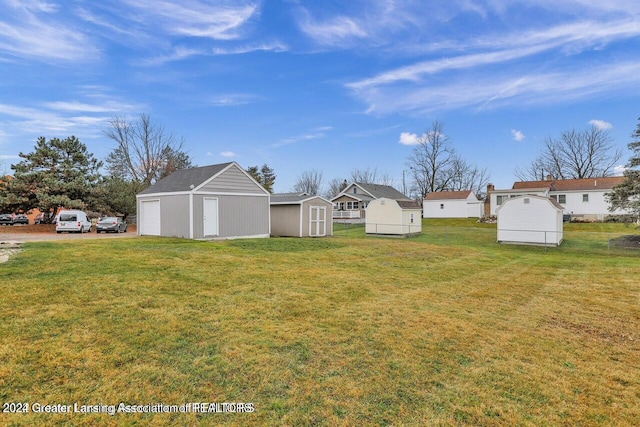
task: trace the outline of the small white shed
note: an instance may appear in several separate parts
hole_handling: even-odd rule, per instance
[[[497,242],[502,243],[531,244],[549,246],[559,246],[563,239],[563,208],[557,201],[547,197],[534,195],[527,195],[507,199],[497,209]]]
[[[427,195],[423,201],[423,214],[424,218],[467,218],[471,217],[478,218],[483,215],[484,204],[476,196],[471,190],[466,190],[462,191],[446,191],[432,192]]]
[[[410,200],[396,200],[388,198],[381,198],[370,201],[366,209],[366,216],[365,231],[367,234],[390,235],[401,235],[403,236],[417,234],[422,231],[421,214],[421,207],[420,203]]]

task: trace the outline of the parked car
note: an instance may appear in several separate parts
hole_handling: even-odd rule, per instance
[[[13,220],[13,216],[10,214],[0,214],[0,225],[12,225],[14,224]]]
[[[24,214],[19,214],[14,217],[13,222],[15,224],[22,224],[27,225],[29,224],[29,220],[27,216]]]
[[[85,212],[76,210],[68,210],[58,213],[56,225],[56,232],[60,233],[64,231],[71,232],[80,232],[78,233],[90,232],[92,224],[88,219]]]
[[[96,233],[107,232],[113,232],[118,233],[127,231],[127,224],[122,218],[112,217],[105,217],[100,219],[96,224]]]
[[[44,213],[40,213],[36,215],[34,219],[34,224],[40,224],[44,223]]]

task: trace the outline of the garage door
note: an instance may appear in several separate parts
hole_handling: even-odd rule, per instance
[[[160,236],[161,231],[160,222],[160,200],[154,200],[152,201],[141,201],[140,205],[141,211],[139,222],[140,232],[141,235],[147,235]]]

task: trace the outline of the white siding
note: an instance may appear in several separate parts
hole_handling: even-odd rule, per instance
[[[366,214],[365,233],[371,234],[402,235],[421,232],[421,213],[420,209],[402,209],[394,199],[380,198],[370,202],[366,210]],[[410,222],[411,214],[413,214],[414,223]]]
[[[467,200],[451,199],[449,200],[424,200],[423,203],[424,218],[465,218],[468,216],[467,207]]]
[[[563,234],[562,212],[555,207],[549,199],[537,196],[523,196],[509,199],[497,210],[498,222],[497,226],[498,230],[497,242],[526,243],[537,244],[558,245],[562,242]]]

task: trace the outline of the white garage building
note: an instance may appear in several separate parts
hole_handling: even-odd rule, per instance
[[[449,191],[431,192],[423,199],[423,218],[477,218],[482,217],[484,204],[476,196],[473,191],[469,190],[463,191]]]

